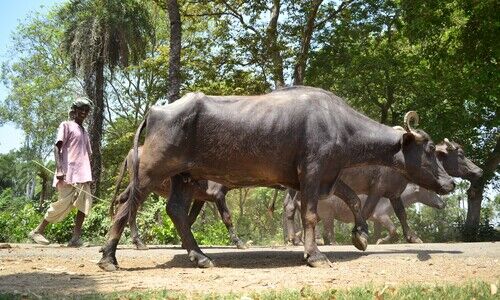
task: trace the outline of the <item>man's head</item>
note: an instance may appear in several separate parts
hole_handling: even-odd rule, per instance
[[[83,121],[87,116],[89,112],[92,107],[92,103],[88,98],[84,97],[77,97],[73,103],[72,102],[70,113],[70,117],[76,121],[76,122],[81,124]]]

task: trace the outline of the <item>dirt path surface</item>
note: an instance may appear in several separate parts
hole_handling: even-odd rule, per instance
[[[303,247],[255,247],[241,251],[231,247],[202,248],[215,262],[216,268],[200,269],[193,267],[184,250],[177,247],[152,246],[148,251],[139,251],[123,246],[116,253],[121,268],[115,272],[104,272],[95,265],[100,258],[99,247],[73,249],[57,245],[41,246],[29,244],[10,244],[11,248],[0,249],[0,292],[76,294],[149,289],[166,289],[185,292],[210,293],[246,292],[288,288],[299,289],[305,285],[317,290],[332,288],[347,288],[366,284],[395,285],[409,283],[424,283],[428,284],[457,283],[478,279],[497,284],[500,278],[500,243],[468,243],[470,244],[369,245],[367,252],[360,252],[352,246],[319,246],[334,264],[332,268],[319,269],[307,267],[302,260]]]

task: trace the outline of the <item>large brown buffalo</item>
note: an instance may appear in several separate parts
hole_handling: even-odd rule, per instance
[[[317,204],[319,199],[326,196],[332,191],[342,189],[342,184],[336,184],[340,171],[347,167],[365,165],[385,165],[400,171],[412,181],[426,188],[448,194],[454,187],[453,181],[436,159],[434,143],[424,131],[414,131],[400,132],[374,121],[354,110],[338,97],[322,89],[307,87],[288,87],[260,96],[207,96],[201,93],[188,94],[177,101],[164,107],[153,107],[137,132],[134,141],[134,152],[133,176],[128,188],[129,200],[119,210],[110,229],[108,240],[103,247],[103,256],[98,265],[105,270],[114,270],[118,264],[115,255],[118,241],[129,218],[135,218],[138,206],[144,201],[153,186],[167,177],[171,177],[171,190],[167,207],[167,212],[173,221],[191,260],[201,267],[208,267],[214,264],[200,249],[191,232],[185,205],[192,195],[192,185],[183,178],[187,175],[193,180],[211,180],[229,187],[282,185],[299,191],[303,202],[301,212],[303,222],[305,255],[308,264],[312,266],[330,265],[328,259],[319,250],[314,239],[317,217]],[[140,162],[137,153],[139,136],[145,126],[147,131]],[[368,229],[356,226],[358,237]],[[358,211],[360,207],[359,200],[353,204]]]

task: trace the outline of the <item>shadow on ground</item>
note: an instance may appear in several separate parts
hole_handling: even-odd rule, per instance
[[[305,262],[302,251],[258,251],[247,250],[243,251],[211,253],[207,255],[214,261],[216,268],[237,268],[248,269],[275,268],[303,266]],[[414,256],[421,261],[426,261],[432,258],[431,254],[449,254],[451,255],[464,253],[460,251],[422,250],[390,250],[382,252],[372,252],[368,251],[364,252],[355,251],[335,251],[323,252],[331,262],[344,262],[358,259],[362,257],[371,255],[383,257],[393,255],[405,255]],[[123,270],[130,271],[136,271],[160,268],[160,269],[179,268],[190,268],[195,267],[195,263],[189,261],[187,254],[176,254],[170,261],[151,267],[124,268]]]
[[[58,274],[52,273],[34,272],[32,273],[20,273],[9,275],[0,276],[0,299],[4,296],[21,296],[29,299],[33,298],[34,299],[47,294],[54,295],[70,295],[72,294],[86,292],[94,290],[97,284],[96,281],[89,276],[83,275],[63,273]],[[31,291],[26,287],[32,287],[36,285],[36,291]],[[113,280],[109,280],[110,285]]]

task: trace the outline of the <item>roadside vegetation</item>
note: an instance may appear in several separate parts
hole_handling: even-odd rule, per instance
[[[275,190],[266,188],[234,190],[230,192],[227,200],[239,237],[254,245],[284,245],[283,224],[283,204],[284,191],[278,191],[276,196],[278,204],[273,214],[268,213],[268,207],[274,196]],[[461,241],[466,212],[463,208],[467,183],[463,182],[452,196],[447,197],[447,207],[441,211],[422,205],[408,209],[410,225],[424,242],[457,242]],[[35,227],[40,221],[49,202],[40,207],[38,202],[30,200],[23,196],[15,196],[11,189],[4,189],[0,195],[0,242],[30,242],[27,236],[28,229]],[[147,244],[179,244],[180,241],[172,222],[165,212],[165,198],[151,197],[139,212],[138,224],[141,235]],[[214,204],[207,203],[193,227],[195,237],[201,245],[230,245],[228,233]],[[111,220],[108,214],[109,200],[104,194],[104,200],[96,200],[91,214],[84,224],[84,239],[94,245],[103,244],[108,230],[111,224]],[[477,241],[495,241],[500,239],[500,233],[494,220],[498,220],[500,209],[500,197],[486,203],[483,210]],[[64,244],[70,239],[76,213],[75,211],[62,222],[49,225],[46,235],[51,241]],[[351,244],[350,236],[353,225],[336,222],[334,226],[336,231],[336,242],[340,244]],[[123,243],[130,243],[127,227]],[[396,225],[400,223],[393,216]],[[402,237],[401,228],[398,235]],[[405,242],[400,237],[399,242]]]
[[[105,294],[73,295],[76,299],[128,299],[132,300],[175,299],[202,299],[206,300],[219,299],[262,300],[269,300],[273,299],[284,300],[306,299],[345,300],[351,299],[356,300],[377,300],[406,299],[418,300],[423,299],[462,300],[476,299],[477,300],[498,299],[498,289],[496,283],[488,283],[481,281],[472,281],[465,284],[429,285],[419,284],[411,285],[393,286],[389,285],[383,286],[374,286],[370,285],[366,286],[347,289],[331,289],[324,291],[316,291],[310,287],[306,286],[299,290],[287,290],[260,292],[245,293],[215,294],[186,294],[169,291],[149,291],[125,292]],[[23,294],[0,294],[0,299],[25,299],[29,298],[46,299],[51,299],[66,298],[68,297],[56,294],[46,295],[41,295],[25,293]]]

